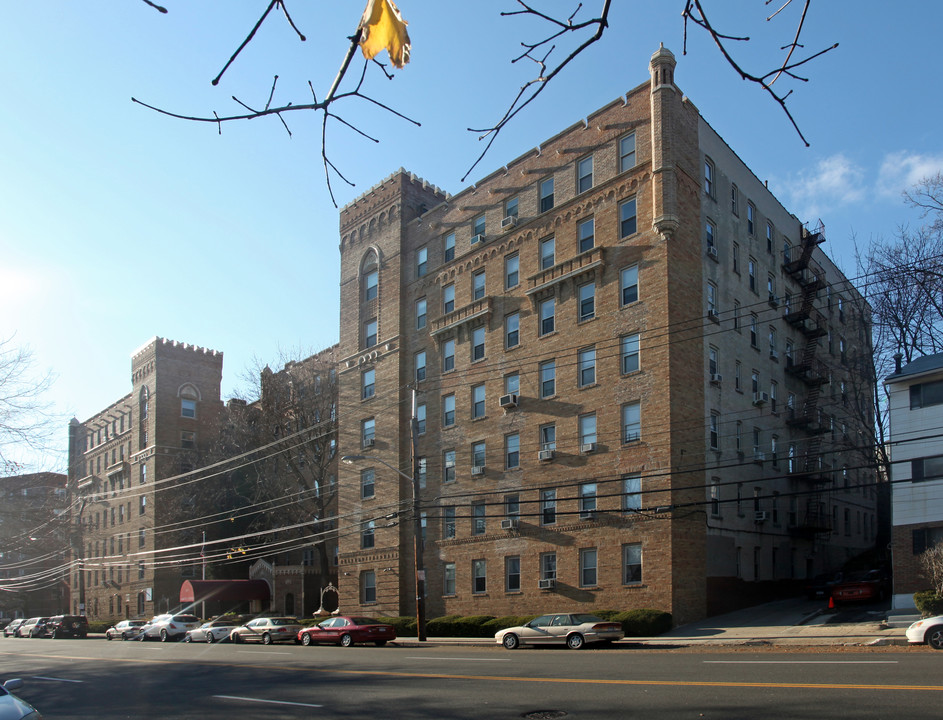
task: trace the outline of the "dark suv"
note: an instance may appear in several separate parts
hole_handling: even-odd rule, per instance
[[[85,638],[88,633],[88,622],[86,616],[64,615],[58,615],[50,618],[42,629],[42,637],[61,638],[67,637],[80,638]]]

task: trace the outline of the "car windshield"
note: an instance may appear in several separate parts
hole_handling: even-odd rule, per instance
[[[296,622],[294,618],[286,618],[271,618],[270,620],[272,625],[282,625],[295,624]]]
[[[572,616],[574,624],[602,622],[604,621],[597,616],[588,614],[576,614]]]

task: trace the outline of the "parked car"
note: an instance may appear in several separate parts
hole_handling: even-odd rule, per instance
[[[926,644],[936,650],[943,650],[943,614],[931,617],[922,619],[911,624],[906,631],[906,636],[909,643],[914,644]]]
[[[295,641],[302,627],[296,617],[263,617],[254,619],[244,625],[236,627],[231,631],[230,638],[232,642],[261,641],[264,645],[279,641]]]
[[[25,622],[25,618],[18,618],[12,620],[3,630],[3,635],[6,637],[17,637],[16,632],[21,625]]]
[[[846,575],[843,580],[833,585],[831,595],[835,603],[878,601],[884,599],[888,588],[888,578],[882,570],[870,570],[854,572]]]
[[[4,720],[42,720],[42,716],[33,706],[12,694],[11,691],[19,689],[24,683],[19,679],[11,679],[0,684],[0,717]]]
[[[200,624],[200,620],[196,616],[187,614],[163,614],[155,617],[148,623],[141,627],[139,639],[143,641],[152,638],[159,639],[164,642],[183,638],[187,631],[197,628]]]
[[[604,642],[606,643],[622,639],[624,635],[621,623],[605,621],[595,615],[580,613],[562,613],[541,616],[521,626],[503,629],[495,634],[495,641],[508,649],[514,649],[523,644],[543,645],[548,644],[563,644],[572,649],[580,649],[587,643]]]
[[[70,615],[58,615],[50,618],[44,625],[41,632],[41,637],[62,638],[68,637],[77,638],[86,638],[88,633],[88,622],[86,616]]]
[[[136,639],[140,633],[142,628],[147,622],[143,620],[122,620],[114,626],[107,629],[105,633],[106,640],[111,640],[119,637],[122,640]]]
[[[34,617],[26,620],[17,630],[17,637],[28,637],[32,638],[41,636],[43,625],[50,619],[47,617]]]
[[[834,585],[842,579],[841,573],[827,573],[823,574],[819,574],[807,581],[804,588],[807,598],[811,600],[821,599],[826,600],[830,597]]]
[[[238,625],[237,621],[229,620],[215,620],[204,623],[197,628],[193,629],[187,631],[183,638],[184,642],[203,642],[210,643],[229,640],[230,635],[234,627]]]
[[[395,629],[391,625],[379,622],[370,618],[358,616],[337,616],[325,620],[315,626],[303,628],[297,633],[297,641],[306,646],[317,643],[332,643],[347,647],[357,643],[373,643],[378,646],[384,646],[388,641],[396,639]]]

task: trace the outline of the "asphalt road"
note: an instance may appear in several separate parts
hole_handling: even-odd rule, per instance
[[[875,651],[808,652],[656,650],[625,648],[573,650],[543,648],[508,651],[495,647],[322,647],[116,642],[100,640],[4,640],[0,640],[0,678],[21,677],[26,685],[19,694],[40,709],[46,718],[165,718],[210,720],[240,718],[415,718],[419,719],[604,718],[765,718],[939,718],[943,690],[940,680],[943,654],[925,648]]]

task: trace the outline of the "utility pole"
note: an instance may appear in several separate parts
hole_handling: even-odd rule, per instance
[[[426,641],[425,580],[425,574],[423,557],[422,520],[420,509],[420,472],[418,450],[418,434],[417,397],[415,387],[412,391],[412,406],[410,426],[412,465],[414,531],[414,550],[417,632],[417,639],[422,642]]]

